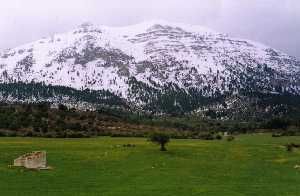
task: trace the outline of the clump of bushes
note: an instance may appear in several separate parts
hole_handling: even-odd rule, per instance
[[[290,126],[285,130],[278,131],[272,134],[272,137],[276,137],[291,136],[299,136],[300,134],[300,128],[299,128],[295,126]]]
[[[283,136],[282,133],[274,132],[276,133],[272,133],[272,137],[282,137]]]
[[[67,131],[66,134],[66,138],[89,138],[92,136],[87,132],[81,132],[71,131]]]
[[[289,119],[283,118],[274,118],[270,120],[265,123],[264,127],[270,129],[287,129],[288,125],[289,127],[291,123]]]
[[[123,147],[126,148],[133,148],[137,146],[134,144],[123,144]]]
[[[17,131],[0,131],[0,137],[13,137],[22,136],[20,133],[19,135]]]
[[[300,135],[300,128],[295,126],[289,126],[286,131],[283,132],[283,135],[286,136],[295,136]]]
[[[6,136],[5,132],[1,131],[0,132],[0,137],[6,137]]]
[[[214,134],[210,133],[203,133],[205,134],[200,134],[198,139],[210,140],[214,140],[215,138]]]
[[[294,148],[300,148],[300,145],[292,143],[288,143],[290,144],[285,145],[288,152],[292,152]]]
[[[215,138],[215,139],[220,140],[222,140],[222,136],[219,134],[217,134]]]
[[[226,140],[229,142],[233,141],[235,138],[235,137],[231,135],[232,136],[227,136]]]

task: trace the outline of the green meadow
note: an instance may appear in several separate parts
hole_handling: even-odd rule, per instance
[[[261,135],[245,135],[237,136],[235,140],[231,142],[224,140],[219,141],[187,140],[172,140],[167,147],[168,152],[160,152],[159,147],[143,138],[117,138],[103,137],[88,139],[54,139],[32,138],[0,138],[0,196],[7,196],[112,196],[191,196],[195,195],[216,196],[241,196],[245,195],[254,196],[295,196],[300,195],[300,170],[295,169],[294,165],[300,165],[300,149],[288,153],[283,145],[292,142],[300,144],[300,137],[287,137],[273,138],[267,134]],[[9,168],[8,165],[12,163],[13,159],[27,152],[35,151],[38,150],[47,150],[48,165],[52,166],[54,170],[44,171],[35,171],[18,168]],[[123,147],[124,144],[134,144],[136,147]]]

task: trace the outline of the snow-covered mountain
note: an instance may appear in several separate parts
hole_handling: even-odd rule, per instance
[[[195,89],[205,96],[210,96],[218,94],[236,94],[242,91],[253,91],[279,93],[285,92],[300,94],[300,61],[284,53],[259,43],[243,39],[233,38],[225,34],[218,33],[205,27],[159,21],[152,21],[125,27],[109,27],[103,26],[97,27],[90,24],[84,24],[72,31],[62,34],[58,34],[38,40],[38,41],[0,52],[0,83],[12,83],[20,81],[25,83],[40,82],[47,84],[71,87],[77,89],[108,90],[124,98],[134,100],[137,96],[133,95],[132,84],[132,79],[152,89],[158,90],[167,85],[186,91],[190,89]]]

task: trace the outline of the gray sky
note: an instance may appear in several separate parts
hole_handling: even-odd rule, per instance
[[[206,26],[220,32],[227,33],[233,36],[249,39],[261,42],[287,53],[300,59],[300,0],[2,0],[0,10],[0,49],[13,47],[56,33],[62,33],[73,29],[83,22],[89,21],[95,24],[113,26],[121,26],[138,23],[146,20],[161,19],[173,22],[179,22]]]

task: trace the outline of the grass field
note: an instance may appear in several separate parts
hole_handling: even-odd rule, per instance
[[[300,149],[290,153],[281,145],[291,142],[300,143],[300,137],[291,137],[273,138],[269,135],[244,135],[231,142],[223,141],[177,140],[172,140],[168,147],[169,152],[160,152],[159,147],[148,142],[144,139],[128,138],[106,138],[108,137],[89,139],[50,139],[28,138],[0,138],[0,196],[15,196],[19,195],[26,196],[91,196],[95,195],[112,196],[190,196],[194,195],[217,196],[240,196],[244,195],[271,196],[295,196],[300,195],[300,170],[293,169],[295,165],[300,163]],[[46,150],[48,154],[48,163],[55,168],[50,171],[32,171],[21,169],[9,169],[8,166],[18,155],[35,150]],[[137,146],[133,148],[125,148],[119,145],[131,143]]]

